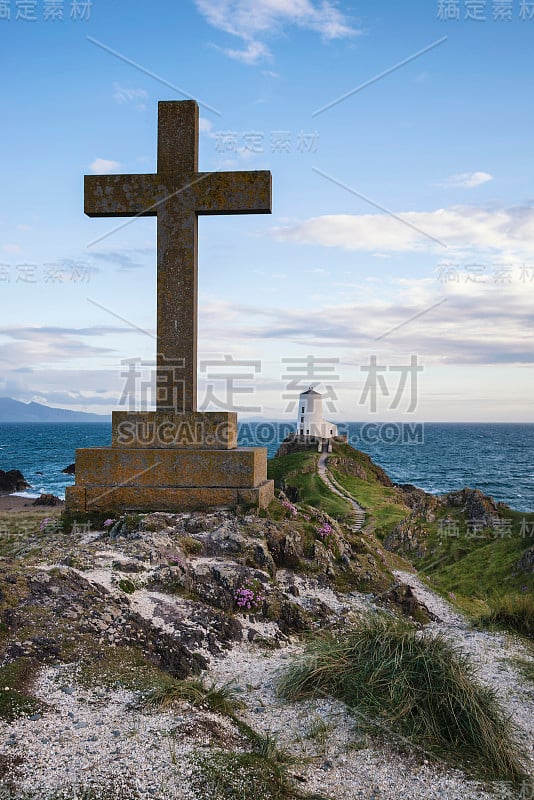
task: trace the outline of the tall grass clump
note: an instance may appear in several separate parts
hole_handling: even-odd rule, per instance
[[[491,596],[486,600],[487,610],[482,612],[477,618],[479,623],[485,625],[494,625],[506,627],[526,636],[534,637],[534,595],[526,592],[518,593],[496,594]]]
[[[244,708],[245,704],[236,697],[230,686],[217,687],[213,684],[207,687],[203,682],[198,680],[188,679],[184,680],[176,680],[156,688],[147,694],[146,703],[165,709],[177,702],[189,702],[192,706],[207,709],[214,712],[232,716],[236,710]]]
[[[278,688],[279,694],[290,700],[329,695],[344,702],[373,728],[377,728],[400,737],[408,744],[490,779],[512,781],[517,785],[525,778],[525,770],[521,751],[515,741],[513,724],[499,705],[495,691],[478,683],[475,670],[466,655],[441,635],[418,631],[408,622],[382,614],[370,614],[363,617],[360,624],[341,634],[323,633],[310,640],[304,657],[292,665],[281,675]]]

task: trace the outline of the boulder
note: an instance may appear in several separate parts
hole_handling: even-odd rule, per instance
[[[464,488],[463,490],[446,494],[441,497],[446,504],[455,507],[461,507],[467,518],[471,521],[476,521],[481,523],[485,527],[490,527],[499,517],[499,510],[493,498],[476,489]]]
[[[521,557],[518,561],[515,567],[516,571],[534,573],[534,546],[531,546],[524,551]]]
[[[40,506],[53,507],[58,506],[63,504],[62,500],[56,496],[52,494],[41,494],[38,498],[33,501],[32,506]]]
[[[25,491],[23,490],[30,488],[30,484],[25,479],[22,473],[18,470],[11,470],[6,472],[0,469],[0,495],[4,495],[11,494],[15,492]]]
[[[69,465],[64,469],[62,470],[62,474],[75,475],[75,463]]]
[[[439,621],[439,618],[428,609],[425,604],[418,600],[413,593],[412,587],[404,583],[396,584],[380,596],[379,600],[389,607],[393,607],[400,610],[403,615],[411,618],[420,623],[425,624],[431,621]]]

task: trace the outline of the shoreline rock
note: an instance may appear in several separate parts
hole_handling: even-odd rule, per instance
[[[63,501],[58,497],[52,494],[42,494],[32,502],[31,506],[41,506],[54,507],[63,505]]]
[[[26,480],[21,472],[17,469],[6,471],[0,470],[0,495],[8,495],[17,492],[23,491],[26,489],[31,488],[29,483]]]

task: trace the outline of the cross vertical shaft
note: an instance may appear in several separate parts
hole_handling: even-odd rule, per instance
[[[195,411],[197,403],[198,242],[198,217],[188,189],[184,188],[158,207],[158,230],[157,241],[158,263],[157,294],[157,410]],[[162,178],[182,176],[185,182],[194,182],[198,167],[199,109],[194,100],[178,103],[160,103],[158,110],[158,173]]]
[[[198,173],[199,109],[195,101],[159,102],[158,117],[158,168],[156,174],[140,175],[85,176],[85,212],[91,217],[134,217],[157,216],[157,412],[196,412],[197,398],[198,225],[198,215],[271,213],[271,174],[267,171]]]
[[[158,231],[157,238],[158,260],[157,293],[157,410],[195,411],[197,402],[197,348],[198,270],[197,263],[198,219],[196,213],[187,207],[187,199],[183,193],[162,204],[158,211]]]

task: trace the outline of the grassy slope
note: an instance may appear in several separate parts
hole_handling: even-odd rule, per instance
[[[501,518],[511,520],[511,530],[502,535],[490,530],[481,531],[480,539],[468,534],[466,517],[460,508],[451,506],[437,509],[436,520],[414,519],[414,526],[419,528],[427,548],[426,554],[419,559],[414,553],[409,555],[419,570],[430,578],[434,587],[445,594],[452,592],[458,605],[468,611],[475,613],[483,609],[482,601],[499,594],[534,592],[534,573],[517,572],[515,567],[522,554],[533,542],[520,534],[522,521],[534,522],[534,515],[505,510],[500,512]],[[334,443],[333,455],[352,461],[365,471],[366,478],[356,477],[339,468],[332,470],[332,475],[340,485],[366,509],[366,530],[383,539],[395,526],[410,513],[408,508],[401,502],[395,489],[384,485],[381,479],[384,474],[367,455],[354,449],[350,445]],[[287,485],[298,487],[301,501],[322,508],[336,517],[346,513],[342,499],[331,493],[317,476],[301,470],[311,470],[318,457],[315,452],[302,452],[271,460],[269,464],[269,475],[279,484],[284,479]],[[445,536],[440,532],[439,521],[445,517],[455,521],[459,528],[459,536]]]
[[[397,491],[393,488],[384,485],[380,479],[383,470],[376,467],[368,456],[362,452],[356,450],[349,445],[334,443],[333,454],[351,460],[366,472],[366,479],[348,474],[338,469],[333,469],[332,474],[335,479],[366,511],[367,517],[366,522],[371,524],[374,532],[379,538],[384,538],[400,520],[405,518],[410,510],[399,500]]]
[[[323,510],[331,516],[340,519],[349,515],[352,511],[350,504],[337,495],[331,492],[316,473],[316,466],[318,458],[318,453],[311,451],[303,451],[276,458],[270,459],[268,463],[268,477],[274,480],[277,488],[281,487],[283,481],[286,486],[298,488],[299,496],[299,501]]]
[[[440,511],[439,518],[432,523],[426,523],[425,527],[428,531],[427,542],[428,550],[424,557],[414,560],[419,570],[430,577],[434,586],[443,592],[451,592],[464,598],[484,599],[491,595],[515,592],[534,592],[534,574],[516,570],[516,565],[524,551],[533,542],[521,534],[521,519],[534,520],[534,515],[510,511],[501,512],[502,518],[511,520],[511,530],[503,533],[489,529],[482,530],[477,538],[471,535],[467,529],[465,518],[460,509],[449,507]],[[446,516],[458,522],[459,536],[446,536],[439,532],[439,519]]]

